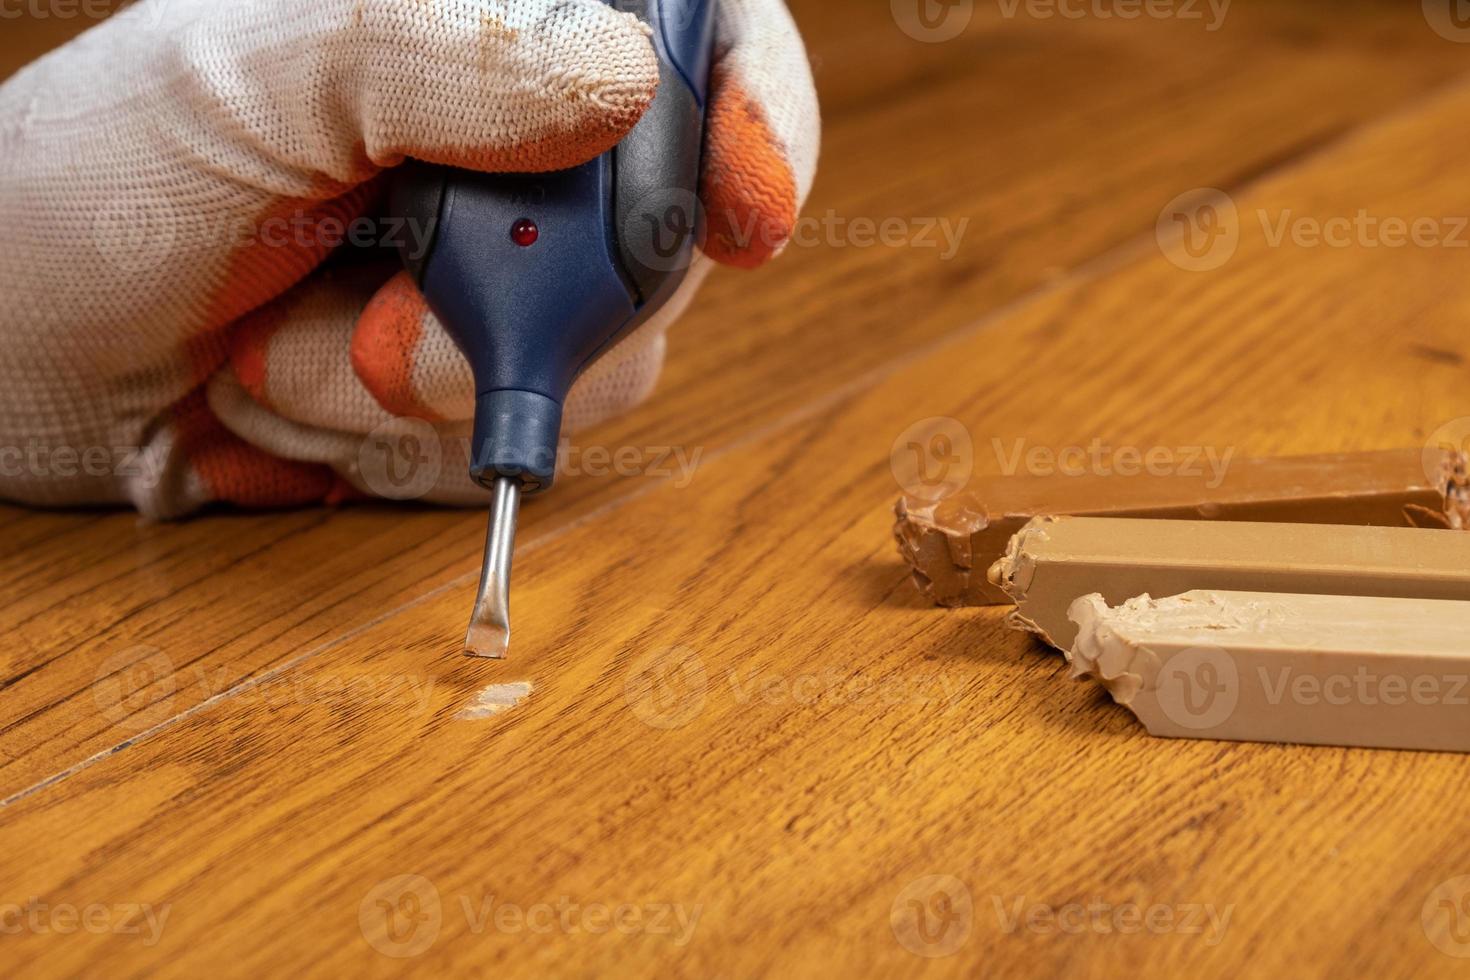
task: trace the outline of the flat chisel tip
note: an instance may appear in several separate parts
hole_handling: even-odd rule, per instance
[[[511,565],[521,492],[519,480],[501,478],[496,481],[477,601],[465,643],[465,651],[468,655],[488,659],[505,659],[510,639],[509,599]]]
[[[510,639],[510,633],[507,627],[497,624],[482,624],[477,622],[471,624],[465,642],[465,653],[469,656],[486,659],[501,660],[506,658]]]

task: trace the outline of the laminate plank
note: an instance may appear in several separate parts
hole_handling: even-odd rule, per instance
[[[661,485],[598,519],[536,535],[518,561],[517,647],[508,663],[471,662],[449,649],[474,583],[459,579],[299,662],[264,689],[242,690],[0,811],[13,859],[0,863],[0,895],[38,895],[53,903],[134,902],[173,910],[156,946],[91,936],[18,935],[10,949],[16,967],[77,972],[103,954],[120,974],[278,971],[385,976],[403,967],[517,975],[669,971],[678,974],[919,973],[936,947],[890,927],[944,875],[968,889],[950,909],[970,930],[935,929],[938,972],[991,975],[1458,975],[1460,961],[1437,948],[1422,923],[1470,866],[1469,768],[1457,755],[1153,740],[1093,686],[1066,682],[1060,660],[1001,624],[1001,610],[936,611],[911,588],[889,538],[893,440],[917,419],[947,415],[972,434],[976,468],[997,472],[991,438],[1034,446],[1209,447],[1249,454],[1383,448],[1423,440],[1464,411],[1470,283],[1457,248],[1272,245],[1255,215],[1436,217],[1470,214],[1452,134],[1470,122],[1470,85],[1462,85],[1239,193],[1240,248],[1211,272],[1184,271],[1146,239],[1107,266],[1073,275],[864,387],[853,386],[711,459],[690,488]],[[682,910],[685,930],[589,933],[588,907]],[[526,700],[490,717],[461,717],[487,685],[533,684]],[[1169,925],[1117,928],[1085,910],[1166,909]],[[543,932],[494,912],[560,907],[580,909]],[[406,901],[402,875],[427,880],[438,904]]]
[[[757,275],[719,274],[689,321],[679,326],[662,390],[645,409],[578,439],[578,447],[673,447],[708,461],[873,380],[984,316],[1105,254],[1152,226],[1164,201],[1197,184],[1234,187],[1440,85],[1462,68],[1459,49],[1430,33],[1418,13],[1398,5],[1342,4],[1328,32],[1312,5],[1235,4],[1226,27],[1212,34],[1184,21],[1006,18],[982,6],[966,35],[945,45],[919,44],[897,29],[886,5],[840,5],[804,0],[793,5],[812,46],[828,118],[825,160],[809,216],[969,220],[958,254],[942,262],[934,249],[867,247],[819,236]],[[0,607],[0,629],[18,638],[0,664],[6,701],[1,718],[0,799],[5,799],[372,622],[384,611],[475,574],[484,516],[386,507],[259,517],[214,516],[180,526],[143,526],[129,515],[27,517],[32,535],[0,558],[0,588],[16,598]],[[582,475],[564,479],[555,499],[526,508],[521,549],[658,487],[658,478]],[[4,40],[9,49],[55,39],[58,22],[17,21]],[[99,711],[122,676],[137,684],[135,696]]]

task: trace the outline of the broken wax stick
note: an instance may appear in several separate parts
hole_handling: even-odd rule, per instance
[[[1006,604],[1010,598],[986,580],[989,567],[1003,555],[1010,538],[1034,517],[1062,515],[1403,526],[1464,529],[1470,526],[1470,485],[1465,454],[1447,450],[1404,450],[1239,460],[1220,468],[1179,466],[1173,474],[984,477],[965,491],[935,502],[906,497],[897,501],[895,535],[917,588],[943,607]]]
[[[1470,752],[1470,602],[1351,596],[1194,591],[1169,598],[1136,597],[1112,609],[1098,594],[1079,598],[1069,612],[1079,629],[1071,660],[1074,677],[1094,677],[1155,736]]]
[[[1063,651],[1070,650],[1077,629],[1066,614],[1077,597],[1098,593],[1111,605],[1139,595],[1171,596],[1198,589],[1470,600],[1470,536],[1423,529],[1241,522],[1211,522],[1104,518],[1036,518],[1011,540],[1006,555],[990,569],[991,580],[1018,604],[1007,620],[1013,628],[1032,631]]]

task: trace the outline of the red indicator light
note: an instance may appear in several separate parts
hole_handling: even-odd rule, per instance
[[[523,218],[516,222],[511,229],[511,237],[514,243],[521,247],[529,247],[535,244],[539,238],[539,228],[535,222],[527,218]]]

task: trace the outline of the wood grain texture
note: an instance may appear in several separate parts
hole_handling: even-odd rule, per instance
[[[984,15],[962,39],[942,45],[918,44],[898,30],[883,5],[851,11],[809,2],[796,8],[813,48],[828,118],[824,166],[808,216],[853,218],[967,221],[960,252],[947,262],[932,248],[857,247],[847,235],[818,232],[767,271],[717,276],[696,311],[672,338],[673,354],[657,398],[643,410],[578,439],[581,447],[677,447],[704,458],[757,437],[850,386],[866,384],[901,359],[1152,228],[1162,204],[1187,187],[1232,187],[1443,81],[1461,66],[1459,50],[1425,30],[1423,20],[1368,4],[1347,6],[1329,33],[1312,12],[1268,4],[1241,7],[1218,33],[1181,21],[1047,21]],[[45,534],[19,554],[13,574],[30,601],[0,611],[0,627],[18,636],[6,681],[15,707],[1,708],[0,801],[254,677],[476,568],[484,516],[392,509],[258,518],[214,517],[180,528],[140,528],[129,516],[106,517],[95,548]],[[555,504],[527,507],[521,537],[524,544],[651,487],[650,479],[585,476],[563,479]],[[93,686],[163,651],[179,668],[120,708],[99,713]]]
[[[1452,218],[1470,213],[1454,134],[1470,122],[1470,86],[1446,83],[1463,62],[1411,9],[1353,3],[1329,36],[1307,5],[1239,5],[1216,35],[1166,21],[1064,23],[983,18],[961,42],[921,47],[894,30],[886,10],[798,5],[819,62],[831,129],[814,215],[973,217],[972,230],[950,263],[920,249],[801,247],[755,279],[725,275],[677,338],[668,383],[647,410],[590,436],[593,444],[699,447],[702,463],[688,487],[653,478],[571,479],[557,506],[530,509],[517,562],[515,659],[491,666],[454,655],[471,595],[479,516],[381,509],[211,519],[155,528],[118,515],[0,514],[13,545],[0,559],[8,644],[0,785],[0,902],[169,906],[161,940],[25,931],[4,937],[9,962],[44,975],[84,972],[385,974],[413,968],[511,974],[937,972],[989,975],[1241,973],[1452,975],[1462,965],[1429,942],[1419,916],[1436,885],[1470,871],[1466,763],[1458,756],[1153,741],[1123,712],[985,610],[937,612],[914,593],[888,539],[892,442],[914,421],[946,415],[969,431],[977,468],[997,472],[1001,445],[1207,446],[1249,455],[1415,445],[1465,410],[1470,290],[1463,247],[1273,247],[1266,231],[1282,218]],[[1188,273],[1162,255],[1151,231],[1165,201],[1200,185],[1230,189],[1239,214],[1239,250],[1217,270]],[[1009,923],[1017,908],[1075,902],[1228,908],[1224,932],[1045,930]],[[973,901],[969,935],[943,960],[914,956],[889,925],[927,875],[963,881]],[[586,907],[677,905],[693,928],[593,934]],[[487,718],[458,717],[488,684],[533,683],[525,702]],[[503,906],[583,910],[543,932],[493,915]],[[437,906],[399,904],[403,874],[431,883]]]

